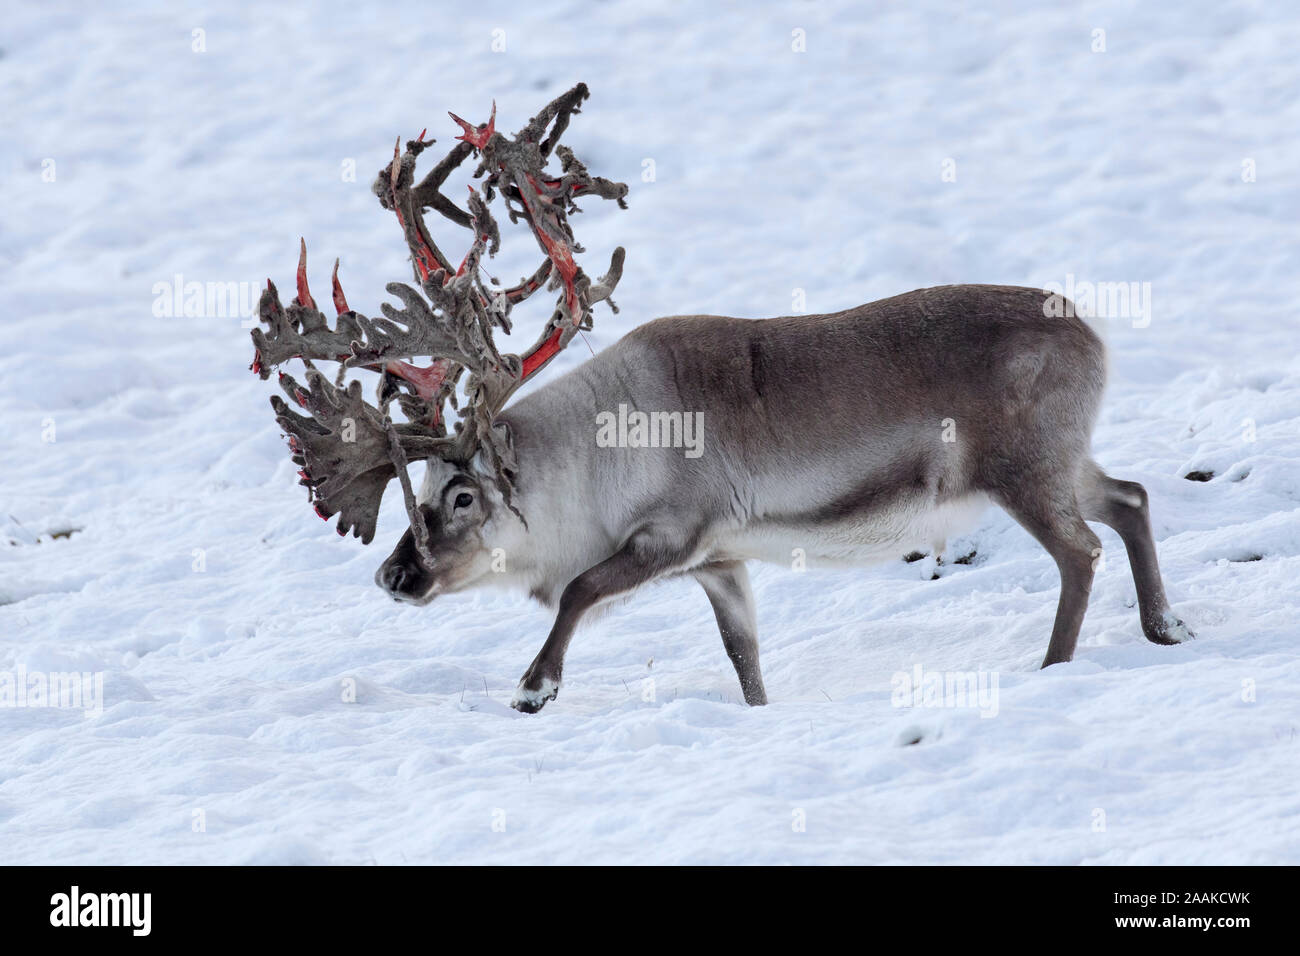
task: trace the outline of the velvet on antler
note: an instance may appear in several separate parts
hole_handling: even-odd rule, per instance
[[[462,131],[451,151],[416,185],[416,159],[435,142],[420,136],[399,147],[372,187],[383,207],[394,212],[410,250],[415,284],[390,283],[385,287],[402,305],[381,304],[383,317],[369,318],[349,308],[334,265],[331,296],[338,316],[331,327],[308,288],[305,241],[301,244],[294,300],[284,308],[270,280],[258,306],[262,327],[251,331],[256,352],[251,368],[265,380],[273,367],[297,358],[307,367],[305,385],[282,373],[281,387],[308,415],[299,414],[277,395],[271,401],[317,513],[327,519],[338,513],[337,531],[373,540],[381,498],[390,480],[398,477],[418,548],[428,558],[427,541],[406,470],[408,462],[436,457],[464,464],[481,452],[493,469],[497,485],[511,509],[512,453],[507,432],[492,423],[514,392],[559,353],[579,330],[591,327],[591,306],[610,297],[621,276],[625,250],[615,249],[608,272],[593,283],[574,257],[583,251],[567,222],[578,196],[592,195],[624,204],[628,186],[593,176],[558,140],[589,93],[580,83],[548,105],[512,138],[495,131],[496,105],[487,123],[476,126],[450,113]],[[507,289],[484,283],[479,263],[499,250],[501,234],[488,206],[500,194],[511,223],[525,222],[545,256],[533,274]],[[545,285],[560,295],[537,341],[520,355],[498,351],[494,331],[512,332],[511,310]],[[469,250],[456,268],[435,243],[423,219],[428,208],[472,232]],[[472,187],[464,210],[440,191],[449,175],[475,153],[482,194]],[[359,381],[343,384],[350,368],[379,372],[377,405],[363,400]],[[466,400],[449,432],[446,405],[456,408],[458,384]],[[332,383],[313,363],[338,362],[337,378]],[[395,424],[388,411],[395,399],[406,420]],[[560,160],[558,175],[545,170],[552,153]]]

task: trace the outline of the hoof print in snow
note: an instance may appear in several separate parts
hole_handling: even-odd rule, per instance
[[[1183,476],[1187,480],[1197,482],[1209,482],[1215,475],[1214,471],[1204,470],[1198,470],[1189,472]]]
[[[1250,563],[1262,561],[1265,556],[1261,553],[1250,551],[1238,551],[1227,554],[1218,559],[1218,563]]]
[[[919,745],[925,738],[925,732],[918,728],[909,728],[900,734],[897,741],[897,745],[902,747]]]

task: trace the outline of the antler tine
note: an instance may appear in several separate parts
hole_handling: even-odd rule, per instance
[[[611,297],[614,290],[621,278],[625,257],[625,249],[619,245],[611,256],[611,263],[608,272],[588,288],[588,303],[593,304],[598,301],[608,301],[612,311],[616,313],[619,311]]]
[[[539,149],[543,159],[548,156],[560,137],[567,128],[572,115],[580,112],[581,103],[589,97],[589,90],[585,83],[578,83],[573,88],[557,97],[532,119],[519,134],[519,138],[537,143],[553,119],[555,123],[550,136],[540,142]]]
[[[525,279],[518,285],[504,291],[503,295],[512,305],[524,300],[544,285],[549,278],[553,267],[549,257],[541,264],[532,277]]]
[[[435,245],[424,224],[420,206],[413,200],[411,188],[416,157],[429,145],[421,140],[409,141],[405,153],[400,152],[400,136],[394,146],[393,160],[380,174],[372,187],[383,206],[395,212],[411,251],[414,270],[418,279],[423,280],[440,269],[448,273],[452,271],[449,261]]]
[[[467,143],[481,152],[495,133],[495,125],[496,105],[494,100],[489,121],[476,127],[452,112],[448,114],[463,130],[462,135],[456,139]]]
[[[304,309],[316,310],[316,304],[310,292],[306,275],[306,265],[307,257],[305,239],[300,237],[300,255],[296,273],[296,281],[297,293],[296,300]]]
[[[251,367],[263,380],[269,377],[271,368],[296,357],[306,360],[344,361],[352,355],[354,344],[364,336],[356,314],[348,309],[337,279],[337,261],[334,276],[334,301],[339,313],[335,329],[330,328],[324,315],[318,310],[307,285],[305,242],[301,242],[299,262],[296,275],[297,295],[287,308],[281,305],[276,287],[269,279],[259,301],[259,317],[268,329],[254,328],[251,333],[256,351]]]
[[[338,315],[350,311],[338,276],[340,260],[336,258],[331,278],[332,294],[332,299]]]
[[[467,228],[471,226],[471,218],[469,214],[458,207],[439,191],[447,178],[474,150],[473,145],[461,140],[426,176],[412,191],[413,200],[420,208],[432,208],[448,219]]]

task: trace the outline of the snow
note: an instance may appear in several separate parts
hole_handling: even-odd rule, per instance
[[[63,10],[36,2],[10,4],[0,47],[4,220],[0,248],[7,354],[0,380],[0,673],[102,673],[102,713],[34,706],[0,709],[0,863],[1299,863],[1300,330],[1300,176],[1300,18],[1279,6],[1245,3],[1018,5],[751,4],[725,12],[685,4],[533,2],[444,14],[405,3],[183,9],[160,2]],[[177,282],[290,285],[302,235],[319,295],[337,255],[350,303],[374,315],[386,282],[410,275],[399,231],[368,190],[398,135],[454,136],[446,109],[481,122],[495,99],[506,130],[580,79],[594,94],[564,138],[594,172],[630,183],[629,211],[589,201],[576,226],[595,273],[618,242],[630,250],[615,317],[602,308],[587,341],[597,351],[654,315],[706,311],[752,316],[835,310],[923,286],[951,283],[1150,283],[1150,315],[1105,319],[1113,377],[1095,435],[1096,458],[1113,474],[1146,485],[1169,598],[1197,639],[1167,648],[1143,640],[1125,554],[1110,529],[1075,661],[1041,672],[1059,581],[1050,558],[997,509],[951,548],[949,560],[830,572],[753,568],[768,707],[746,709],[701,588],[678,581],[643,591],[576,635],[558,699],[526,718],[507,703],[550,626],[549,613],[519,597],[485,591],[400,607],[374,587],[371,576],[405,525],[397,495],[388,496],[374,547],[339,539],[311,513],[269,410],[240,313],[159,315]],[[893,706],[896,679],[922,673],[996,677],[996,714],[977,706]],[[503,222],[504,250],[489,271],[509,282],[535,266],[532,241]],[[579,341],[545,375],[575,366],[588,354]],[[529,342],[542,308],[515,316]]]

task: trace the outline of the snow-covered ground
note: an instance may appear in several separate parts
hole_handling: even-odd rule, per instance
[[[525,2],[435,9],[420,3],[214,6],[9,3],[0,29],[2,362],[0,378],[0,673],[102,672],[103,713],[34,707],[0,709],[0,863],[144,862],[1300,863],[1300,321],[1300,67],[1300,18],[1277,3],[992,5],[977,13],[964,2],[743,4],[723,13],[688,3]],[[630,211],[592,202],[575,226],[596,268],[617,242],[630,250],[616,317],[601,308],[588,341],[597,351],[652,316],[701,310],[755,316],[838,309],[922,286],[950,283],[1150,283],[1150,311],[1106,320],[1113,377],[1095,437],[1096,458],[1112,473],[1147,485],[1169,597],[1198,640],[1160,648],[1141,637],[1127,560],[1110,530],[1075,662],[1040,672],[1059,584],[1051,559],[999,510],[953,547],[968,564],[902,563],[835,573],[754,568],[769,707],[745,708],[702,590],[682,581],[650,588],[578,634],[568,658],[563,693],[535,718],[508,709],[509,694],[549,629],[549,614],[520,597],[470,593],[418,609],[394,605],[370,580],[406,520],[390,493],[375,546],[340,539],[305,506],[238,313],[165,315],[173,283],[291,283],[299,235],[306,237],[319,290],[337,254],[351,304],[375,315],[385,282],[409,276],[399,229],[368,191],[398,135],[454,136],[446,109],[482,121],[495,97],[506,130],[580,79],[594,94],[564,139],[595,172],[630,183]],[[996,676],[996,709],[893,706],[897,673]],[[506,249],[489,271],[510,280],[536,264],[532,240],[503,221]],[[579,342],[545,376],[584,360]]]

